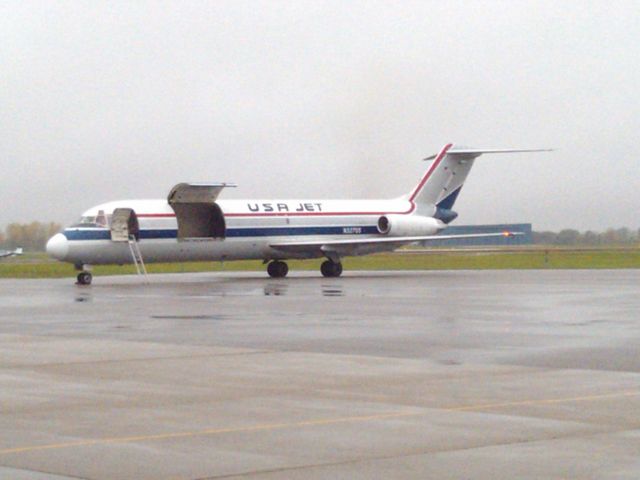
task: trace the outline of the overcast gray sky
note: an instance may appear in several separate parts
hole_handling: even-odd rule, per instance
[[[174,184],[183,181],[234,181],[240,188],[223,194],[228,198],[369,198],[398,196],[412,189],[427,165],[420,160],[449,142],[477,147],[556,147],[555,153],[481,157],[471,173],[456,205],[458,224],[532,221],[535,229],[640,227],[638,140],[640,129],[640,25],[637,2],[535,1],[474,2],[449,0],[437,2],[274,1],[186,2],[63,2],[2,1],[0,14],[0,225],[35,220],[69,223],[92,205],[119,198],[164,198]]]

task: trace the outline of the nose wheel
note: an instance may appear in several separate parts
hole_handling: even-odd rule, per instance
[[[267,265],[267,271],[270,277],[275,278],[283,278],[287,275],[288,271],[288,266],[285,262],[281,261],[273,261]]]
[[[77,276],[77,284],[80,285],[90,285],[92,281],[92,275],[90,272],[82,271],[84,272],[80,272]]]
[[[341,262],[334,262],[330,260],[325,260],[321,265],[321,272],[324,277],[338,277],[342,274],[343,268]]]

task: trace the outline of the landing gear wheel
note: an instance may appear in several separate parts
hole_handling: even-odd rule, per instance
[[[342,274],[343,268],[341,262],[334,262],[330,260],[326,260],[321,265],[321,272],[324,277],[338,277]]]
[[[92,281],[92,274],[89,272],[80,272],[77,276],[77,284],[80,285],[90,285]]]
[[[285,262],[281,261],[274,261],[270,263],[267,268],[267,271],[270,277],[275,278],[282,278],[286,276],[288,272],[288,266]]]

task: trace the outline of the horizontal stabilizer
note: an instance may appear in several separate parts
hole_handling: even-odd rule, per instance
[[[503,153],[518,153],[541,152],[546,152],[553,151],[553,149],[478,149],[458,148],[454,148],[447,151],[447,155],[461,155],[478,156],[482,154]],[[437,154],[435,154],[425,158],[424,161],[428,161],[436,159]]]

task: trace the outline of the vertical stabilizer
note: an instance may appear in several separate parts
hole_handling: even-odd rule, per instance
[[[452,154],[453,144],[448,144],[436,155],[427,159],[433,161],[429,168],[410,196],[410,200],[419,205],[436,206],[435,216],[447,224],[458,216],[452,209],[470,170],[473,165],[474,159],[479,154],[462,155]]]

